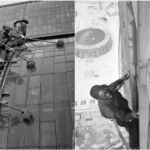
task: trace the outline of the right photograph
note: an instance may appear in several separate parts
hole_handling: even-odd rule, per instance
[[[150,14],[149,7],[150,9],[150,2],[144,1],[76,1],[75,4],[75,150],[86,149],[90,150],[93,149],[99,150],[100,149],[150,149],[150,131],[149,127],[150,117],[149,113],[150,107],[150,57],[149,53],[150,29],[150,20],[148,17]]]

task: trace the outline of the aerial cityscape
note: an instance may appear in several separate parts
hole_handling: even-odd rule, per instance
[[[75,59],[76,64],[75,67],[75,122],[76,136],[75,141],[76,145],[76,149],[108,149],[123,148],[123,145],[119,137],[113,122],[108,119],[103,118],[100,113],[98,107],[97,101],[90,96],[89,92],[92,85],[97,84],[109,84],[115,80],[119,77],[118,58],[118,46],[119,26],[118,5],[117,1],[105,1],[101,2],[93,1],[76,1],[75,6],[76,15],[75,20],[75,34],[76,32]],[[128,141],[128,134],[123,127],[121,129],[122,133]]]

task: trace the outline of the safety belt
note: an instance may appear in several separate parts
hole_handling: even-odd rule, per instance
[[[126,147],[126,148],[131,150],[131,148],[130,148],[128,143],[126,141],[122,134],[118,125],[115,119],[113,119],[113,121],[115,125],[117,131],[121,140]]]

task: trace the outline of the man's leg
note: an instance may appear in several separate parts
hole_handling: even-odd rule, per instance
[[[133,122],[126,122],[124,123],[125,127],[125,128],[129,133],[129,144],[132,149],[138,149],[139,145],[139,119],[134,118],[132,121]],[[133,111],[127,106],[125,111],[130,113]]]
[[[126,74],[121,78],[115,81],[108,86],[113,86],[118,90],[121,88],[124,83],[125,80],[129,80],[128,79],[130,75],[129,72]]]
[[[133,121],[129,123],[128,122],[129,132],[129,143],[131,148],[134,149],[139,149],[139,120],[135,118],[134,120],[133,118]]]
[[[139,121],[138,123],[139,120],[135,118],[132,122],[125,122],[117,120],[116,120],[118,125],[122,127],[125,127],[126,130],[129,134],[129,145],[131,148],[132,149],[138,149],[139,147]]]

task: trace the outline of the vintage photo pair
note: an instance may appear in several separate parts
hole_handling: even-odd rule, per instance
[[[0,5],[0,89],[1,93],[0,98],[0,149],[90,149],[149,149],[149,95],[150,91],[149,84],[149,39],[150,41],[149,29],[150,25],[149,16],[150,1],[21,1],[11,2],[2,1]]]

